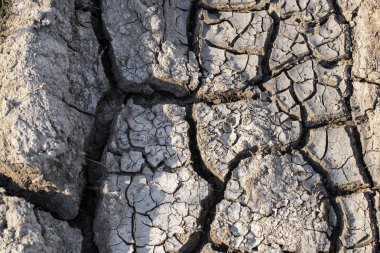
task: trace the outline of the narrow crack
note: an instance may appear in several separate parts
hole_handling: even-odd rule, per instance
[[[62,97],[62,102],[66,104],[69,107],[82,114],[86,115],[90,117],[94,117],[94,115],[93,114],[82,110],[76,106],[69,103],[63,98]]]
[[[195,98],[198,91],[201,88],[202,84],[202,77],[203,79],[202,72],[203,72],[200,57],[200,47],[199,43],[198,32],[200,10],[200,4],[201,0],[193,0],[187,22],[187,28],[188,50],[188,55],[190,52],[194,52],[196,59],[198,67],[199,74],[198,81],[198,85],[195,89],[195,90],[191,92],[191,96]],[[187,58],[190,58],[189,54]]]
[[[331,243],[329,252],[339,252],[341,245],[340,236],[343,232],[343,212],[340,206],[335,199],[336,194],[334,194],[335,190],[328,182],[327,176],[327,172],[323,169],[319,163],[315,161],[304,151],[300,151],[301,154],[304,160],[312,167],[315,172],[321,176],[327,195],[327,197],[334,212],[336,216],[336,224],[329,224],[333,226],[332,232],[330,238]]]
[[[210,233],[212,223],[215,219],[217,206],[224,198],[224,194],[233,172],[242,160],[252,156],[260,149],[255,146],[240,152],[228,165],[228,172],[223,182],[209,170],[203,161],[197,138],[197,126],[192,114],[194,103],[203,102],[214,105],[215,101],[202,101],[196,97],[197,89],[188,96],[179,99],[169,92],[157,91],[152,95],[137,93],[125,96],[117,87],[117,73],[113,64],[115,59],[101,17],[101,0],[93,0],[90,9],[92,16],[92,27],[99,43],[99,52],[106,76],[111,86],[110,90],[102,96],[94,115],[82,111],[64,101],[69,107],[94,118],[95,122],[86,144],[87,163],[83,167],[87,183],[83,195],[79,215],[68,223],[82,230],[83,239],[82,252],[99,252],[93,240],[93,225],[98,197],[97,187],[104,174],[104,168],[99,165],[103,151],[109,138],[111,125],[126,99],[133,98],[137,103],[152,105],[162,103],[172,103],[187,107],[185,120],[189,123],[188,137],[193,170],[212,187],[209,196],[202,203],[202,210],[198,222],[201,226],[201,230],[194,233],[188,243],[180,250],[186,252],[200,251],[206,244],[212,242]],[[306,108],[297,98],[292,83],[290,90],[292,96],[301,109],[302,136],[294,148],[286,148],[286,154],[295,150],[300,151],[304,159],[322,179],[327,193],[327,197],[337,218],[330,237],[331,244],[330,252],[338,252],[342,246],[340,238],[343,232],[344,223],[343,212],[335,197],[354,194],[357,190],[351,192],[338,191],[328,181],[327,171],[303,149],[307,144],[311,129],[339,126],[343,121],[328,122],[312,126],[306,126]],[[278,73],[273,73],[269,66],[270,56],[273,49],[273,44],[278,35],[280,19],[275,11],[269,13],[274,21],[272,34],[265,47],[265,55],[262,61],[263,77],[254,84],[265,92],[263,84],[272,78],[287,70],[287,68]],[[356,151],[355,158],[363,171],[363,177],[369,185],[364,190],[373,191],[374,183],[364,161],[360,135],[356,125],[358,122],[349,119],[344,121],[345,125],[350,125],[352,130],[348,132],[352,145]],[[189,51],[199,52],[199,47],[197,39],[197,24],[199,10],[201,5],[199,0],[194,0],[189,14],[187,35],[188,37]],[[374,201],[375,193],[369,192],[370,211],[375,240],[375,247],[379,251],[379,234],[377,225],[375,205]],[[236,93],[221,98],[220,103],[233,102],[246,99],[241,93]],[[348,111],[352,112],[350,101],[352,94],[352,74],[350,69],[349,95],[344,98]],[[229,252],[228,246],[223,244],[219,245],[212,244],[214,249],[224,252]],[[341,12],[338,3],[333,1],[334,9],[337,14]],[[288,66],[292,67],[309,59],[305,59]],[[198,54],[196,54],[199,67],[202,73]],[[199,84],[201,84],[202,76],[200,73]],[[349,35],[352,41],[352,30]],[[265,8],[269,10],[269,4]],[[253,98],[258,99],[257,94]],[[136,251],[136,244],[133,249]],[[326,64],[335,64],[335,62]]]
[[[342,246],[342,242],[340,240],[340,236],[342,235],[344,227],[344,217],[342,209],[335,199],[338,196],[345,196],[360,192],[364,192],[367,194],[370,205],[369,211],[371,218],[371,228],[374,234],[375,247],[378,251],[379,247],[379,235],[376,217],[376,210],[374,204],[374,199],[375,195],[374,190],[374,184],[363,158],[363,152],[360,139],[360,135],[357,128],[358,122],[354,121],[350,116],[347,121],[343,121],[348,125],[352,127],[346,130],[351,141],[351,145],[354,149],[354,153],[355,159],[359,166],[364,180],[369,186],[360,189],[356,189],[352,191],[338,190],[329,184],[327,180],[327,171],[322,168],[320,164],[307,155],[305,151],[301,150],[307,143],[307,138],[310,129],[329,127],[336,125],[337,123],[333,123],[329,122],[315,126],[309,127],[303,126],[304,132],[302,139],[299,145],[296,149],[301,151],[303,157],[323,179],[328,198],[336,215],[336,224],[332,231],[330,252],[338,252]],[[352,94],[352,67],[351,65],[348,71],[349,75],[347,91],[346,90],[347,95],[343,98],[348,112],[352,114],[352,110],[350,102]],[[341,14],[341,10],[336,2],[332,0],[334,9],[337,15],[347,23]],[[346,44],[351,48],[349,55],[352,59],[352,48],[350,44]],[[349,36],[352,42],[352,28],[349,31]],[[366,119],[359,123],[363,123]]]
[[[362,174],[363,180],[367,183],[372,190],[374,187],[374,183],[370,172],[364,160],[364,154],[360,136],[357,126],[358,122],[354,121],[354,125],[350,129],[349,135],[351,143],[355,150],[354,151],[355,158],[360,167],[360,171]],[[378,222],[376,214],[375,199],[376,195],[373,191],[367,194],[368,198],[370,207],[369,208],[371,224],[371,228],[373,232],[374,236],[374,245],[376,252],[380,252],[380,240]],[[346,46],[350,48],[349,53],[349,58],[352,59],[353,42],[354,40],[353,29],[349,23],[342,14],[342,9],[339,4],[336,0],[332,0],[333,9],[342,21],[346,24],[348,24],[348,35],[349,39],[346,40]],[[355,77],[352,72],[352,64],[348,71],[349,76],[348,81],[348,95],[344,98],[347,109],[350,113],[350,117],[352,114],[351,98],[353,94],[353,81]]]
[[[211,191],[208,197],[202,201],[202,210],[198,221],[201,226],[201,230],[194,233],[190,238],[197,238],[196,245],[191,248],[192,252],[200,252],[207,243],[211,241],[210,234],[211,224],[215,217],[216,205],[221,202],[224,197],[224,192],[225,186],[221,180],[210,171],[204,163],[198,144],[196,123],[192,115],[194,103],[202,102],[196,95],[202,84],[202,67],[200,63],[199,53],[200,51],[197,31],[198,21],[198,17],[200,9],[200,0],[194,0],[192,4],[187,24],[187,31],[189,50],[195,53],[200,73],[198,80],[198,87],[193,91],[191,93],[192,100],[190,104],[186,106],[186,115],[185,119],[189,125],[189,130],[188,134],[191,157],[194,171],[210,185]],[[210,101],[203,101],[203,102],[210,103]],[[185,248],[189,248],[186,244]]]
[[[374,182],[371,174],[364,160],[363,154],[363,148],[361,144],[360,135],[358,130],[356,126],[350,127],[349,137],[350,135],[351,144],[355,149],[356,152],[354,152],[355,158],[360,167],[360,171],[362,174],[363,180],[368,184],[370,189],[373,191],[374,187]],[[377,251],[380,251],[380,240],[378,222],[376,214],[375,200],[376,194],[373,192],[367,192],[367,197],[369,204],[369,210],[371,223],[371,227],[374,237],[374,246]]]
[[[377,213],[376,207],[375,205],[376,201],[375,200],[376,196],[376,192],[370,192],[368,193],[367,193],[369,205],[369,210],[371,225],[370,223],[371,227],[374,237],[374,247],[376,252],[380,252],[380,243],[379,226],[378,228],[379,220],[376,218],[378,217],[376,213]]]
[[[363,180],[368,184],[370,188],[374,187],[374,183],[370,173],[364,161],[362,145],[361,144],[360,135],[358,131],[356,126],[353,126],[346,130],[348,135],[350,138],[351,144],[354,149],[354,156],[362,174]]]
[[[265,52],[264,57],[262,63],[262,67],[264,76],[261,83],[264,83],[272,78],[273,76],[272,70],[270,69],[270,65],[269,63],[273,48],[273,44],[274,44],[278,36],[280,27],[280,18],[276,12],[272,10],[269,14],[273,21],[273,25],[272,32],[269,39],[265,45],[264,52]]]
[[[112,74],[109,70],[110,60],[107,55],[102,53],[106,50],[108,51],[108,45],[101,27],[100,16],[100,0],[94,0],[90,6],[80,5],[75,5],[75,11],[81,10],[86,12],[91,11],[91,24],[99,45],[99,53],[106,75],[111,86],[111,90],[102,96],[99,103],[95,114],[90,113],[81,109],[62,98],[62,102],[74,110],[95,119],[95,123],[93,133],[85,139],[90,139],[95,136],[98,137],[100,132],[105,136],[109,128],[111,120],[102,125],[98,123],[102,115],[102,109],[106,108],[107,101],[113,101],[110,103],[117,103],[117,101],[122,101],[122,95],[116,91]],[[87,179],[87,184],[81,194],[81,200],[79,213],[75,218],[67,221],[72,227],[80,229],[83,237],[82,246],[82,252],[99,252],[93,240],[93,221],[95,213],[96,203],[96,194],[95,188]],[[34,210],[40,210],[50,213],[56,220],[65,221],[55,213],[49,210],[55,208],[46,208],[48,203],[47,199],[59,199],[56,192],[44,192],[38,189],[34,191],[22,188],[10,178],[0,174],[0,185],[6,189],[8,195],[15,196],[23,198],[34,205]],[[99,147],[89,151],[85,151],[92,154],[88,155],[94,160],[98,160],[100,152],[105,144],[109,136],[105,137],[97,138],[98,143],[92,143],[86,146]],[[79,177],[83,176],[88,179],[90,164],[83,164],[82,173]],[[67,44],[70,49],[76,49]],[[66,207],[69,209],[72,207]]]
[[[195,247],[196,251],[200,251],[205,244],[210,240],[210,234],[209,234],[212,221],[214,219],[216,207],[216,204],[222,200],[224,196],[224,186],[222,181],[210,171],[204,163],[201,154],[198,144],[197,137],[197,131],[196,124],[193,118],[192,113],[193,109],[193,105],[186,107],[186,120],[189,125],[189,130],[188,134],[189,138],[189,145],[193,167],[194,171],[209,184],[212,188],[212,190],[208,197],[203,201],[202,211],[199,219],[201,222],[201,231],[197,232],[198,241],[198,245]]]

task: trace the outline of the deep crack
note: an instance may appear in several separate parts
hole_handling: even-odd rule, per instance
[[[68,222],[83,233],[82,252],[149,250],[153,251],[194,252],[213,250],[224,252],[264,252],[274,250],[285,252],[332,252],[370,247],[379,252],[378,202],[378,180],[371,167],[378,162],[372,153],[377,152],[376,135],[376,101],[366,101],[367,91],[372,99],[373,87],[363,88],[363,94],[359,94],[355,82],[360,81],[362,86],[378,84],[376,73],[366,69],[358,71],[355,60],[370,57],[365,40],[360,48],[355,47],[360,28],[361,10],[367,2],[363,2],[350,13],[336,0],[310,0],[303,10],[301,3],[281,0],[231,1],[204,0],[184,1],[161,0],[159,5],[149,1],[129,1],[119,6],[100,0],[91,0],[89,6],[87,1],[76,1],[74,16],[66,20],[72,28],[73,43],[61,30],[56,35],[69,55],[66,60],[70,65],[65,74],[70,86],[58,100],[67,111],[68,131],[60,129],[66,124],[50,118],[43,119],[50,132],[45,143],[35,150],[29,147],[29,129],[39,129],[40,115],[5,124],[11,134],[14,128],[20,133],[16,141],[8,140],[5,133],[3,148],[8,156],[18,152],[30,152],[32,158],[45,157],[29,168],[27,159],[1,163],[0,185],[8,190],[9,195],[23,197],[35,205],[35,214],[40,209],[50,213],[62,223],[62,213],[59,201],[64,188],[43,194],[37,179],[58,170],[64,178],[86,178],[83,192],[73,190],[73,203],[81,198],[79,214]],[[84,14],[89,14],[98,46],[98,55],[103,67],[97,66],[99,72],[105,72],[105,77],[92,73],[90,77],[75,72],[75,64],[83,46],[76,42],[80,30],[87,28]],[[24,93],[32,99],[16,105],[10,100],[3,103],[8,109],[5,118],[19,112],[22,117],[30,102],[44,97],[44,93],[29,92],[37,84],[31,83]],[[111,88],[102,94],[97,93],[102,87],[90,87],[88,95],[79,87],[95,77],[106,80]],[[36,31],[50,35],[51,16],[43,14],[34,24]],[[85,162],[76,176],[71,173],[78,168],[68,162],[78,145]],[[89,106],[78,98],[83,94],[98,102],[94,113],[94,103]],[[87,123],[88,118],[94,119],[90,133],[78,129]],[[69,125],[74,114],[78,115],[79,126]],[[53,49],[51,53],[59,66],[61,57]],[[16,76],[19,66],[6,63]],[[41,169],[37,165],[46,161],[53,163]],[[303,211],[305,215],[287,220],[288,215],[299,215]],[[53,81],[48,88],[61,91]],[[9,55],[16,57],[19,51],[13,49]],[[9,78],[0,69],[0,79]],[[64,61],[58,68],[64,72],[66,66]],[[69,206],[63,213],[75,213]],[[36,64],[32,72],[42,72]],[[16,92],[5,85],[5,92]],[[57,13],[65,13],[56,4]],[[37,50],[34,55],[47,56]],[[0,51],[6,62],[8,56]],[[367,130],[374,133],[366,137]],[[75,162],[84,160],[80,156]]]
[[[116,86],[116,81],[113,74],[110,47],[109,43],[105,34],[101,18],[101,0],[92,0],[89,10],[91,11],[91,24],[99,45],[99,54],[105,74],[110,85],[110,90],[105,93],[99,101],[97,107],[94,117],[94,124],[90,133],[86,141],[86,163],[83,167],[86,177],[86,185],[82,195],[82,199],[78,216],[70,222],[72,225],[81,229],[83,237],[82,248],[82,253],[98,252],[98,249],[94,241],[93,224],[95,217],[96,208],[98,204],[98,188],[99,184],[103,178],[105,168],[100,163],[102,153],[107,143],[110,132],[111,124],[117,114],[121,108],[124,96]]]

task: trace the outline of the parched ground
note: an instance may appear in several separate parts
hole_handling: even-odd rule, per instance
[[[375,0],[45,0],[14,0],[2,2],[0,42],[0,253],[62,252],[139,253],[151,252],[210,253],[214,252],[311,253],[315,252],[374,253],[380,252],[380,53],[380,3]]]

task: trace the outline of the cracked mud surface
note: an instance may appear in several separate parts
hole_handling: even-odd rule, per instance
[[[7,7],[1,24],[0,45],[0,252],[139,252],[203,252],[303,252],[380,252],[380,114],[379,107],[380,83],[379,56],[380,4],[375,0],[107,0],[14,0]]]
[[[63,252],[69,252],[80,253],[82,240],[81,231],[78,229],[70,227],[66,221],[57,220],[48,213],[40,210],[21,198],[6,195],[5,191],[2,187],[0,190],[0,208],[1,212],[0,217],[1,239],[0,252],[52,252],[56,253]]]

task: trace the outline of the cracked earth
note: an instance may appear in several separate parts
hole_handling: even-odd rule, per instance
[[[380,253],[380,56],[380,4],[375,0],[19,0],[8,2],[0,21],[0,252],[134,253],[189,252],[208,253],[229,252],[310,253],[315,252]]]

